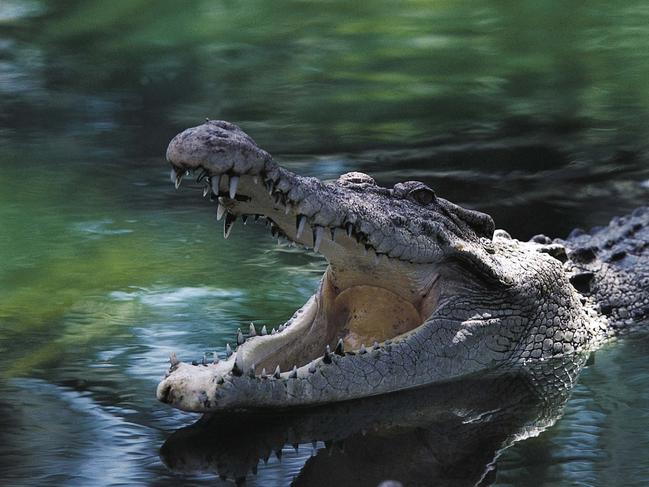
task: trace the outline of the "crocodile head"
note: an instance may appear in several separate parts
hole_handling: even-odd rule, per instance
[[[226,238],[237,218],[264,217],[270,221],[272,233],[312,248],[329,262],[316,293],[276,332],[251,328],[247,336],[239,333],[237,350],[216,363],[193,365],[172,359],[171,369],[156,391],[160,400],[184,410],[201,411],[238,408],[298,406],[358,398],[446,380],[498,365],[535,352],[524,343],[525,315],[538,312],[532,296],[540,296],[544,283],[524,277],[540,268],[554,270],[559,280],[560,265],[550,257],[518,246],[515,241],[495,234],[491,216],[461,207],[439,197],[424,183],[413,181],[399,183],[390,188],[380,187],[371,176],[353,171],[328,182],[297,175],[280,166],[236,125],[221,121],[210,121],[182,132],[172,140],[166,153],[177,186],[183,176],[194,171],[218,204],[217,217],[223,219]],[[527,265],[526,257],[533,253],[535,265]],[[564,351],[552,344],[549,354]],[[572,299],[557,292],[557,299]]]

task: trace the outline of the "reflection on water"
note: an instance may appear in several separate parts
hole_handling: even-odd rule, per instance
[[[285,450],[295,449],[291,463],[306,460],[291,485],[300,486],[339,485],[374,486],[386,479],[397,480],[408,486],[427,485],[471,486],[491,484],[495,478],[495,461],[501,450],[516,441],[535,436],[554,423],[559,416],[585,358],[577,356],[569,360],[550,360],[534,369],[482,374],[461,381],[380,397],[281,414],[234,417],[230,415],[205,416],[195,424],[177,431],[167,439],[161,450],[162,459],[171,470],[181,473],[209,472],[242,482],[250,472],[255,473],[257,485],[267,485],[270,476],[278,477],[277,465],[267,463],[271,455],[283,459]],[[299,456],[299,448],[306,449],[307,454]]]
[[[424,180],[442,196],[489,212],[516,237],[527,238],[538,232],[564,236],[572,227],[598,225],[649,200],[647,147],[649,111],[649,8],[639,0],[611,6],[610,2],[426,2],[310,3],[291,0],[231,2],[161,0],[77,1],[1,0],[0,13],[0,478],[12,485],[178,485],[213,485],[216,471],[231,478],[244,475],[262,453],[247,454],[262,440],[285,454],[247,479],[261,485],[315,482],[324,470],[328,476],[364,473],[369,481],[400,470],[401,454],[418,455],[411,475],[436,475],[446,465],[472,466],[462,474],[467,481],[484,474],[500,443],[522,438],[522,428],[546,428],[556,415],[523,393],[524,412],[497,400],[498,380],[483,378],[471,390],[486,397],[460,395],[452,405],[453,385],[407,396],[409,416],[392,415],[400,397],[360,406],[273,420],[273,425],[253,418],[245,439],[221,425],[234,449],[230,455],[200,433],[220,428],[217,417],[173,434],[198,418],[158,405],[153,394],[171,351],[188,360],[212,351],[221,353],[239,326],[281,323],[312,294],[324,265],[318,256],[276,246],[262,225],[237,226],[224,242],[210,207],[188,190],[173,191],[163,157],[167,141],[178,131],[207,117],[235,120],[286,165],[300,173],[329,179],[349,170],[364,170],[386,185],[412,178]],[[612,343],[582,374],[561,420],[540,435],[516,443],[497,458],[498,469],[484,478],[502,485],[555,485],[562,482],[595,485],[643,485],[647,477],[649,382],[645,340]],[[379,427],[334,434],[352,414],[375,418]],[[501,412],[463,425],[469,410]],[[193,434],[205,449],[177,446]],[[452,443],[455,431],[466,433],[466,444]],[[183,462],[205,472],[181,473]],[[288,443],[307,442],[295,453]],[[334,461],[353,472],[329,468]],[[483,440],[472,427],[486,427]],[[462,449],[475,457],[463,462]]]

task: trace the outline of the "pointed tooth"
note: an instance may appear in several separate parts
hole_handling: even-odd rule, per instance
[[[209,194],[211,190],[210,186],[206,184],[205,186],[204,184],[202,195],[204,199],[208,194]]]
[[[233,225],[237,218],[237,216],[232,214],[228,212],[225,219],[224,224],[224,237],[226,240],[229,236],[231,232]]]
[[[239,176],[230,176],[229,185],[229,198],[234,199],[236,195],[239,180]]]
[[[231,347],[229,343],[227,343],[226,346],[226,358],[229,358],[232,354],[233,352]]]
[[[170,355],[169,360],[171,367],[173,367],[177,366],[180,362],[177,357],[174,351]]]
[[[285,207],[285,215],[288,215],[290,211],[290,207],[288,203],[287,203]]]
[[[264,379],[267,378],[267,373],[265,368],[262,368],[261,377],[262,378]]]
[[[323,362],[326,364],[330,364],[332,361],[331,357],[331,353],[329,345],[327,345],[325,351],[323,358]]]
[[[342,339],[343,338],[339,339],[334,350],[335,353],[339,355],[344,356],[344,344]]]
[[[267,329],[265,325],[263,325],[261,331],[261,335],[263,336],[267,335]]]
[[[247,224],[248,216],[249,215],[243,214],[241,217],[243,224],[245,225]]]
[[[277,330],[273,327],[271,331],[271,335],[275,335],[277,332]]]
[[[373,349],[376,350],[378,350],[380,347],[377,341],[375,341],[373,345]]]
[[[219,202],[217,206],[217,214],[216,212],[217,221],[220,221],[225,213],[227,212],[226,208]]]
[[[235,376],[240,376],[244,373],[243,369],[242,358],[240,354],[236,356],[234,365],[231,372]]]
[[[252,337],[256,336],[257,334],[256,330],[253,323],[251,321],[249,328],[249,336]]]
[[[218,196],[218,195],[220,191],[220,183],[221,175],[212,175],[211,180],[211,182],[210,180],[212,193],[213,193]]]
[[[313,374],[314,373],[316,372],[316,368],[315,364],[312,363],[309,367],[308,369],[309,373]]]
[[[273,377],[276,379],[280,379],[281,375],[280,367],[281,366],[277,365],[275,370],[273,374]]]
[[[271,196],[273,192],[273,184],[271,180],[268,180],[266,183],[266,188],[269,196]]]
[[[175,177],[174,186],[175,184],[175,189],[177,189],[180,187],[184,173],[177,173]]]
[[[205,179],[207,176],[209,180],[209,173],[206,169],[202,169],[201,173],[199,175],[196,180],[197,183],[199,183],[204,179]]]
[[[254,177],[253,175],[253,182],[256,186],[259,182],[259,178],[256,174]]]
[[[361,344],[359,351],[359,354],[364,354],[368,351],[367,350],[364,344]]]
[[[304,215],[298,215],[296,218],[296,240],[299,240],[301,236],[303,233],[307,219],[308,218]]]
[[[289,378],[293,379],[297,378],[297,367],[295,364],[292,370],[289,375]]]
[[[173,183],[175,183],[177,174],[175,169],[173,166],[170,171],[170,181]]]
[[[240,328],[239,327],[237,334],[237,345],[242,345],[245,341],[245,339]]]
[[[255,364],[252,364],[250,367],[249,372],[248,374],[250,378],[255,378],[256,374],[255,373]]]
[[[322,241],[324,230],[324,228],[320,226],[315,226],[314,230],[313,231],[313,239],[314,243],[313,248],[314,252],[318,252]]]
[[[349,222],[347,222],[345,226],[346,233],[348,237],[351,237],[353,232],[353,225]]]

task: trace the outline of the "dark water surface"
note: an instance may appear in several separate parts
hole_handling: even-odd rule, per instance
[[[328,178],[359,169],[390,185],[405,179],[422,179],[448,200],[489,212],[518,239],[538,233],[563,236],[573,227],[598,225],[649,201],[649,8],[645,2],[439,2],[155,1],[0,1],[0,485],[219,485],[219,474],[238,478],[259,463],[256,475],[248,474],[249,485],[328,485],[372,485],[393,473],[423,485],[646,485],[649,481],[649,342],[644,337],[612,343],[597,352],[572,389],[549,384],[530,386],[524,377],[480,378],[389,399],[286,417],[203,419],[199,426],[174,432],[197,421],[199,416],[177,412],[155,401],[155,387],[173,350],[184,359],[199,358],[204,351],[222,351],[239,326],[283,323],[314,291],[324,264],[318,256],[278,247],[261,225],[237,226],[225,242],[210,205],[194,191],[172,189],[163,157],[167,142],[178,131],[207,117],[235,120],[280,161],[299,173]],[[569,364],[556,366],[577,381]]]

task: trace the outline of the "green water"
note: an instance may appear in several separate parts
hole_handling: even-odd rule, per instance
[[[236,121],[280,161],[299,173],[329,178],[350,170],[364,170],[384,184],[419,178],[453,201],[490,212],[499,224],[521,239],[540,232],[564,236],[572,227],[597,225],[649,201],[649,55],[649,7],[643,2],[430,2],[164,1],[122,0],[103,2],[2,0],[0,7],[0,463],[0,477],[9,485],[199,485],[219,483],[213,472],[186,477],[165,468],[159,456],[160,447],[173,431],[198,419],[156,403],[153,393],[172,350],[185,359],[200,358],[204,350],[222,351],[239,326],[283,323],[314,291],[324,262],[315,255],[279,248],[262,225],[237,226],[226,242],[209,204],[187,185],[177,192],[169,182],[163,151],[174,134],[208,116]],[[646,339],[609,345],[583,373],[560,421],[537,437],[518,442],[499,457],[495,483],[503,485],[644,485],[648,481],[649,381]],[[301,452],[261,467],[250,484],[286,485],[303,467],[311,452]]]

